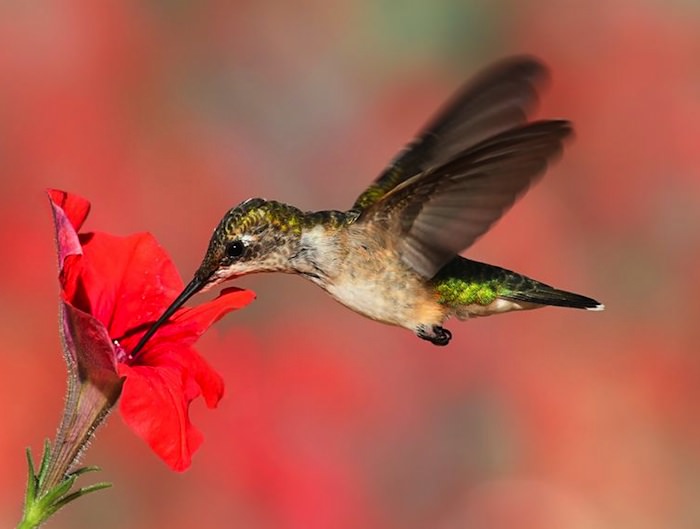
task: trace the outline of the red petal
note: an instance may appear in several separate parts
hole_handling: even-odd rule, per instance
[[[86,270],[83,273],[84,287],[92,306],[92,313],[105,323],[112,337],[120,340],[124,345],[124,335],[138,327],[154,321],[182,289],[183,284],[175,267],[168,255],[150,234],[145,233],[124,237],[119,237],[103,233],[95,233],[88,236],[82,236]]]
[[[90,315],[63,301],[61,301],[61,335],[64,352],[68,360],[69,369],[74,372],[81,383],[89,383],[98,388],[112,406],[119,396],[121,388],[121,379],[117,372],[116,355],[113,344],[103,324]]]
[[[186,398],[192,399],[201,394],[209,408],[214,408],[223,396],[224,390],[223,379],[193,348],[185,345],[180,341],[158,342],[148,349],[147,353],[138,358],[139,365],[145,365],[153,367],[175,368],[182,372]]]
[[[183,324],[193,322],[201,329],[200,335],[214,323],[231,311],[243,308],[253,301],[256,297],[255,292],[234,287],[230,287],[221,291],[217,298],[192,308],[187,308],[176,313],[173,317],[174,323],[181,323]]]
[[[90,202],[80,196],[68,193],[60,190],[48,189],[47,192],[53,205],[63,209],[75,232],[79,231],[88,215],[90,210]]]
[[[120,403],[120,411],[126,423],[142,438],[163,461],[176,471],[182,471],[188,468],[191,463],[191,456],[203,442],[203,435],[190,422],[188,414],[189,403],[195,397],[185,375],[183,380],[183,371],[175,367],[128,366],[120,363],[120,373],[127,376]]]
[[[67,212],[53,198],[50,191],[50,202],[53,214],[55,227],[55,233],[59,263],[59,271],[63,273],[65,260],[72,255],[82,255],[82,248],[73,222],[69,217]],[[57,194],[62,192],[52,192]],[[70,195],[65,196],[70,198]]]
[[[225,387],[223,379],[206,361],[203,357],[197,354],[192,360],[191,371],[195,381],[201,390],[201,393],[208,408],[212,409],[216,407],[223,396]]]
[[[178,310],[168,322],[162,326],[140,354],[138,358],[144,358],[161,343],[177,343],[183,345],[191,345],[214,323],[230,312],[245,307],[256,298],[254,292],[233,287],[223,290],[217,298],[195,307]],[[127,351],[131,349],[146,329],[142,332],[136,333],[122,343]]]

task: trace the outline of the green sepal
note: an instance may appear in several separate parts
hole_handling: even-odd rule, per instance
[[[59,500],[54,506],[52,514],[70,502],[78,498],[86,495],[92,492],[108,488],[112,486],[112,484],[108,482],[100,482],[95,484],[83,487]]]
[[[101,470],[100,466],[93,465],[92,466],[88,466],[82,467],[73,471],[68,474],[72,476],[74,475],[77,476],[90,472],[96,472]]]
[[[61,482],[44,493],[39,493],[49,471],[51,455],[51,444],[47,441],[44,446],[41,463],[37,474],[33,458],[29,447],[26,451],[28,470],[24,512],[22,520],[18,525],[16,529],[32,529],[38,527],[57,511],[75,499],[96,491],[111,487],[111,483],[101,482],[80,488],[76,491],[70,492],[79,476],[86,473],[100,471],[98,466],[88,466],[79,468],[67,474]]]
[[[26,455],[28,468],[27,483],[25,497],[25,505],[33,504],[36,498],[39,484],[36,477],[33,459],[30,447],[26,448]]]
[[[51,443],[47,438],[44,442],[44,449],[42,455],[39,472],[40,484],[43,480],[42,478],[46,476],[51,459]]]

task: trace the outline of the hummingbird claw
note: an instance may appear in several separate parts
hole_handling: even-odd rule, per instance
[[[427,326],[421,326],[418,328],[416,333],[419,338],[429,341],[435,345],[444,346],[448,344],[452,338],[452,334],[449,330],[437,325],[433,325],[429,331]]]

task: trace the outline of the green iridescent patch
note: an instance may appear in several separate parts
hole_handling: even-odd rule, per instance
[[[439,302],[443,304],[452,305],[465,305],[476,304],[485,306],[493,302],[498,296],[503,294],[503,289],[498,281],[474,282],[470,282],[457,278],[446,278],[438,283],[435,288],[439,296]]]

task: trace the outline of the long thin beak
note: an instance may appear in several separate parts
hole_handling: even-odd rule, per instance
[[[195,276],[155,323],[146,332],[132,351],[130,356],[133,358],[138,354],[145,344],[168,319],[191,297],[203,288],[205,281]]]

